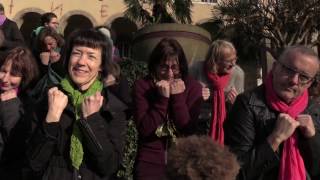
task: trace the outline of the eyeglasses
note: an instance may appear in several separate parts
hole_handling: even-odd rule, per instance
[[[163,64],[161,65],[159,65],[159,69],[160,71],[165,73],[169,71],[170,68],[174,74],[176,74],[180,72],[180,68],[178,64],[169,66],[170,65]]]
[[[284,73],[291,77],[297,74],[298,74],[298,83],[304,85],[302,84],[306,84],[314,80],[314,77],[311,77],[291,67],[290,67],[287,65],[279,61],[276,62],[280,64],[282,69]]]

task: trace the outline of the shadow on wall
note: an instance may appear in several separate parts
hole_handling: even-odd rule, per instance
[[[131,57],[132,42],[134,33],[138,30],[138,28],[136,24],[134,22],[127,18],[123,17],[118,17],[120,18],[116,18],[111,24],[111,28],[114,33],[114,35],[112,38],[114,42],[114,44],[119,50],[120,56],[123,57]]]
[[[41,14],[34,12],[27,12],[29,13],[25,13],[22,18],[23,20],[23,22],[20,28],[20,30],[23,36],[26,43],[26,44],[30,44],[30,39],[32,31],[37,27],[40,26],[40,20]]]
[[[82,15],[73,15],[69,17],[67,21],[67,25],[65,29],[64,30],[64,37],[68,37],[70,33],[77,29],[86,29],[91,28],[93,27],[93,23],[86,17]]]

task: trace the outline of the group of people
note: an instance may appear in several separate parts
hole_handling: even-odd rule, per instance
[[[136,81],[130,97],[125,79],[121,74],[109,31],[104,27],[74,31],[65,41],[57,32],[57,17],[52,13],[46,13],[42,19],[42,25],[33,32],[32,50],[18,43],[7,50],[0,60],[0,179],[29,179],[58,180],[69,179],[99,180],[115,179],[122,160],[126,137],[127,116],[126,110],[131,107],[138,134],[138,148],[133,172],[135,180],[154,180],[177,179],[185,180],[216,179],[262,180],[267,179],[292,180],[320,179],[320,104],[309,97],[308,88],[312,85],[319,70],[319,57],[312,49],[302,46],[294,46],[286,48],[276,61],[262,85],[244,92],[244,73],[236,63],[238,54],[232,43],[224,40],[216,40],[210,46],[205,60],[190,66],[179,42],[173,38],[163,38],[152,51],[148,63],[148,75]],[[194,137],[200,119],[205,117],[209,118],[210,130],[208,136]],[[41,82],[44,90],[36,93],[42,98],[35,98],[34,88]],[[0,25],[2,29],[8,20],[3,14],[0,7]],[[47,74],[53,70],[59,77],[53,82]],[[7,44],[5,39],[0,46]],[[48,79],[39,81],[43,77]]]
[[[119,77],[112,63],[112,44],[106,35],[96,29],[77,30],[70,35],[65,43],[63,39],[50,24],[57,25],[57,17],[52,13],[45,13],[42,19],[42,26],[34,31],[34,43],[30,49],[21,42],[6,50],[0,61],[0,167],[0,179],[8,180],[37,179],[93,179],[111,179],[115,176],[121,162],[126,136],[126,117],[119,115],[117,107],[113,107],[111,101],[109,87],[117,85]],[[39,79],[45,76],[50,69],[51,65],[59,62],[60,81],[49,84],[42,84],[46,90],[40,99],[29,95],[34,93],[34,87],[39,85]],[[114,77],[111,83],[107,83],[110,77]],[[58,72],[57,68],[52,70]]]
[[[173,39],[165,38],[160,41],[151,54],[149,60],[149,75],[141,80],[136,81],[133,91],[134,117],[138,132],[138,150],[135,165],[134,178],[139,180],[172,178],[185,179],[247,179],[257,180],[270,179],[293,180],[318,179],[320,175],[320,121],[319,116],[320,104],[309,97],[308,88],[315,82],[319,67],[319,57],[312,49],[299,45],[286,48],[275,62],[263,84],[253,89],[244,92],[243,84],[244,74],[240,67],[236,65],[237,57],[236,50],[230,42],[223,40],[217,40],[213,42],[204,61],[192,65],[188,75],[188,67],[184,53],[178,42]],[[195,130],[202,112],[202,103],[207,103],[210,122],[210,128],[209,135],[212,141],[229,148],[237,157],[236,163],[231,159],[220,160],[212,154],[208,154],[208,150],[205,145],[197,146],[195,150],[188,146],[179,144],[179,138],[195,134]],[[229,169],[229,176],[219,174],[214,169],[213,164],[217,165],[222,170]],[[191,143],[196,140],[191,139],[185,141]],[[241,168],[238,173],[237,162]],[[176,149],[169,153],[172,146]],[[201,161],[201,155],[207,156]],[[229,150],[223,150],[226,154]]]

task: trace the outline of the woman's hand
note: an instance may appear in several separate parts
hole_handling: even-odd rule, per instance
[[[50,52],[42,52],[41,54],[40,52],[39,58],[40,56],[41,63],[44,65],[48,65],[50,57]]]
[[[104,99],[100,92],[95,92],[97,93],[93,95],[85,98],[82,104],[82,114],[85,119],[92,114],[98,112],[102,106],[103,102],[103,98]]]
[[[59,122],[60,120],[60,118],[64,110],[67,105],[68,101],[68,97],[56,87],[52,87],[54,88],[49,89],[48,94],[48,111],[46,119],[46,122],[50,123],[51,122]]]
[[[202,97],[204,101],[208,100],[210,96],[210,90],[205,83],[201,82],[200,83],[202,87]]]
[[[7,91],[6,91],[0,94],[0,97],[1,101],[6,101],[12,99],[17,98],[17,89],[12,89]]]
[[[227,94],[227,98],[226,96],[227,102],[228,100],[231,104],[235,104],[234,103],[238,94],[237,90],[236,90],[233,86]]]
[[[170,84],[169,82],[165,80],[160,80],[162,81],[158,81],[156,84],[156,86],[160,94],[161,95],[168,98],[170,97]]]
[[[55,62],[59,61],[61,56],[60,53],[53,50],[51,50],[49,59],[51,60],[51,63],[55,63]]]
[[[184,92],[186,88],[185,85],[184,81],[181,79],[177,79],[173,80],[170,84],[170,94],[179,94]]]

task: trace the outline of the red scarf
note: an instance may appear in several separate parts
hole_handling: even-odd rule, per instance
[[[306,175],[305,168],[303,159],[298,148],[298,143],[297,132],[295,131],[293,135],[284,142],[280,164],[280,168],[278,180],[306,180]],[[288,114],[295,119],[307,106],[308,102],[308,94],[307,90],[299,97],[293,101],[289,106],[279,98],[274,91],[272,81],[272,75],[270,72],[267,78],[265,84],[266,90],[266,96],[268,105],[273,109],[279,112]]]
[[[210,71],[205,70],[207,77],[213,88],[212,95],[212,118],[211,123],[210,134],[213,140],[223,145],[224,143],[224,136],[223,123],[226,117],[225,97],[224,94],[224,87],[226,87],[228,83],[230,78],[230,74],[222,75],[221,76],[217,74],[209,72]]]

